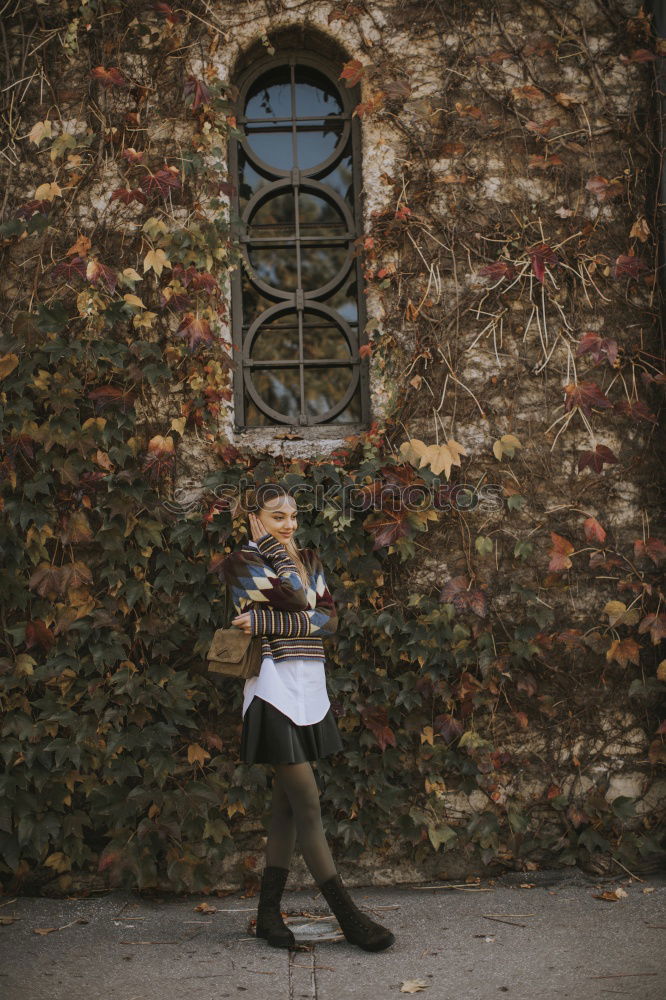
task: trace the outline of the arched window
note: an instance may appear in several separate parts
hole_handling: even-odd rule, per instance
[[[293,425],[315,428],[344,424],[344,434],[369,426],[367,359],[359,356],[365,322],[361,264],[355,243],[360,235],[360,140],[358,119],[351,116],[360,96],[337,82],[342,62],[329,63],[298,46],[266,58],[254,59],[237,78],[237,124],[244,137],[230,141],[229,160],[232,185],[232,221],[243,250],[243,267],[234,272],[232,282],[235,430],[272,425]]]

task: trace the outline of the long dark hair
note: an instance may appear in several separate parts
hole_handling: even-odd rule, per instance
[[[232,516],[234,520],[240,515],[246,516],[249,511],[257,514],[267,506],[269,500],[287,497],[296,505],[295,499],[287,489],[276,483],[264,483],[254,488],[250,488],[243,497],[239,497],[232,507]],[[304,587],[309,587],[309,575],[300,553],[301,551],[292,537],[282,542],[295,564]]]

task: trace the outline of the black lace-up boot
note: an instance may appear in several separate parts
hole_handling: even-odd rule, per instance
[[[266,938],[270,946],[277,947],[290,948],[295,946],[295,938],[292,932],[285,924],[282,918],[280,908],[280,901],[287,879],[289,870],[285,868],[276,866],[267,866],[263,869],[256,923],[256,936]]]
[[[355,905],[343,883],[338,873],[335,876],[318,885],[328,904],[338,920],[345,937],[349,942],[357,945],[367,951],[379,951],[387,948],[393,944],[395,940],[393,933],[385,927],[375,922]]]

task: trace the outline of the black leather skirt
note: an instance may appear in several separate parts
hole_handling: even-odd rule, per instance
[[[333,754],[343,749],[343,745],[334,715],[330,707],[324,717],[317,723],[306,725],[297,725],[291,719],[270,703],[255,694],[243,718],[240,749],[240,760],[245,763],[300,763]]]

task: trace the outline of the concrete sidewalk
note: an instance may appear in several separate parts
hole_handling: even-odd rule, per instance
[[[282,906],[300,943],[295,951],[276,949],[254,936],[250,924],[256,914],[257,896],[143,898],[135,892],[112,891],[89,898],[56,900],[30,897],[0,897],[0,997],[5,1000],[217,1000],[241,997],[245,1000],[343,1000],[350,997],[376,1000],[418,993],[426,1000],[591,1000],[663,1000],[666,995],[666,873],[633,880],[628,876],[594,881],[577,870],[509,874],[460,888],[457,882],[440,882],[435,890],[412,885],[349,889],[356,903],[395,932],[397,942],[383,953],[367,953],[345,941],[318,890],[285,893]],[[593,897],[620,889],[619,900],[609,901]],[[216,911],[208,913],[195,909],[203,903]],[[35,932],[43,928],[58,928],[44,935]]]

